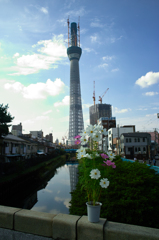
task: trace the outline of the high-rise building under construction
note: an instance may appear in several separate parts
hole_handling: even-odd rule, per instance
[[[109,104],[97,104],[93,105],[89,107],[90,119],[90,124],[95,125],[93,124],[97,124],[97,120],[101,118],[102,117],[106,117],[111,118],[112,116],[112,106]]]
[[[70,34],[69,19],[68,22],[68,43],[67,54],[70,61],[70,100],[69,121],[69,129],[68,144],[70,145],[74,144],[74,137],[79,134],[80,134],[83,129],[84,129],[83,118],[82,106],[81,99],[80,78],[79,69],[79,60],[82,53],[82,48],[81,50],[80,46],[79,23],[78,25],[74,22],[71,23],[71,32]]]

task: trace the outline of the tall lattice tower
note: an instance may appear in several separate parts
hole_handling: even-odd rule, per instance
[[[67,54],[69,58],[70,62],[70,102],[69,123],[69,131],[68,144],[70,145],[74,144],[74,137],[79,134],[81,133],[81,132],[84,128],[83,120],[83,116],[81,100],[80,80],[79,67],[79,60],[82,53],[82,49],[80,47],[80,31],[79,22],[78,24],[78,28],[76,23],[75,22],[71,23],[71,33],[69,33],[70,31],[69,20],[68,18],[68,43]]]

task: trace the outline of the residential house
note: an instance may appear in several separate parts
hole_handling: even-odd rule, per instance
[[[144,158],[147,159],[150,157],[150,150],[151,140],[151,136],[149,133],[137,132],[133,132],[131,133],[122,133],[120,136],[120,152],[122,156],[124,156],[129,159],[134,159],[134,157],[135,157],[140,160]]]

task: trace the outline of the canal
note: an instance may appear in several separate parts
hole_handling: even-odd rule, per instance
[[[2,188],[1,186],[1,190],[0,205],[2,205],[26,209],[30,209],[35,211],[51,213],[55,214],[62,213],[69,214],[69,203],[71,199],[71,195],[70,192],[74,190],[76,186],[78,179],[78,163],[76,162],[70,163],[72,162],[66,162],[57,165],[59,166],[43,171],[39,171],[34,174],[24,177],[18,182],[12,183]]]
[[[78,178],[77,173],[78,169],[77,171],[78,164],[77,163],[71,164],[72,163],[68,163],[56,169],[55,175],[53,176],[47,184],[46,187],[41,189],[42,190],[37,191],[36,196],[34,196],[37,201],[33,207],[32,206],[32,210],[42,212],[46,212],[55,214],[60,213],[64,213],[68,214],[69,212],[69,203],[71,199],[71,195],[70,192],[75,188]]]

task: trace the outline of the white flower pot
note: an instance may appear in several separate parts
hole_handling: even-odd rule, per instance
[[[102,204],[103,203],[98,202],[97,201],[95,206],[93,206],[93,202],[88,202],[86,203],[87,207],[87,211],[88,221],[94,223],[100,222],[99,221],[100,215],[100,211]]]

